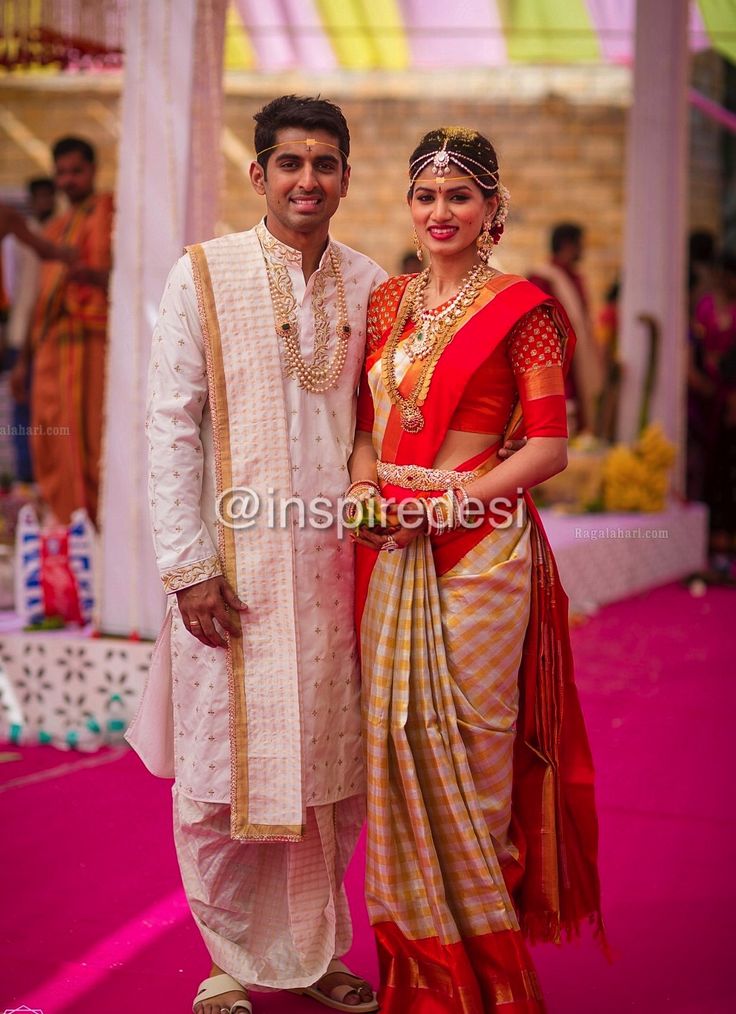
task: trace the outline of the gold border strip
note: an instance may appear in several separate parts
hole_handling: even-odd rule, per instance
[[[191,260],[205,352],[215,452],[216,493],[218,497],[232,486],[232,456],[230,442],[230,428],[221,336],[209,267],[203,247],[198,244],[186,248]],[[249,798],[247,709],[246,705],[242,638],[228,636],[227,659],[231,777],[230,799],[231,807],[231,837],[239,839],[249,837],[248,802]],[[237,591],[237,568],[234,530],[218,523],[218,546],[226,580]]]

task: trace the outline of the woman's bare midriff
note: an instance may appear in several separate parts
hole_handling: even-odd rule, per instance
[[[500,441],[501,435],[448,430],[447,435],[436,457],[433,467],[438,469],[453,470],[468,460],[473,458]]]

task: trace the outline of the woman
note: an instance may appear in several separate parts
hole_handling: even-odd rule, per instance
[[[374,292],[369,311],[369,341],[351,469],[350,505],[368,518],[375,499],[386,512],[382,527],[359,527],[357,615],[361,639],[369,811],[367,897],[379,949],[383,1014],[538,1012],[545,1008],[522,934],[555,941],[589,915],[600,929],[596,823],[590,757],[572,676],[565,598],[543,530],[526,490],[566,467],[564,376],[574,340],[562,308],[529,282],[491,270],[488,258],[503,229],[508,202],[491,142],[472,130],[444,129],[427,133],[411,157],[409,205],[419,243],[430,251],[430,267],[418,275],[393,278]],[[527,435],[526,445],[506,460],[498,460],[505,438]]]

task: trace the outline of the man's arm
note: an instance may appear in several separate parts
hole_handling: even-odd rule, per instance
[[[153,336],[149,369],[148,406],[146,425],[149,448],[148,488],[156,556],[165,592],[176,593],[185,624],[192,634],[210,646],[225,646],[226,642],[214,625],[214,620],[236,637],[241,631],[227,610],[243,606],[224,578],[217,553],[201,516],[200,506],[203,480],[203,452],[200,429],[208,392],[205,357],[190,261],[184,256],[173,268],[168,278]]]
[[[31,247],[42,260],[59,260],[71,265],[80,257],[77,248],[66,246],[58,246],[46,238],[42,234],[31,231],[22,215],[13,209],[0,205],[0,238],[12,234],[22,243]]]

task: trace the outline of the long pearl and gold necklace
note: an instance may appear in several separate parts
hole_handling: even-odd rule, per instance
[[[330,243],[329,252],[330,269],[335,281],[337,301],[336,349],[331,361],[328,357],[329,339],[329,320],[324,305],[325,278],[323,272],[316,272],[312,299],[314,323],[314,343],[311,363],[305,359],[301,351],[297,304],[288,270],[284,263],[265,257],[266,267],[278,339],[281,343],[284,355],[284,368],[287,376],[295,378],[301,388],[311,393],[322,393],[336,386],[346,361],[351,330],[348,320],[347,304],[339,254],[336,248]],[[265,228],[258,228],[258,236],[265,251],[274,252],[280,245]]]
[[[404,301],[404,307],[397,317],[382,354],[382,375],[391,403],[399,409],[402,429],[415,434],[423,429],[425,421],[420,407],[426,399],[435,369],[443,352],[453,339],[457,322],[477,298],[482,288],[495,272],[484,264],[476,264],[463,281],[455,297],[438,312],[426,309],[423,296],[431,275],[429,267],[409,283]],[[400,393],[396,375],[396,352],[410,317],[414,320],[418,330],[406,346],[406,352],[412,362],[419,360],[424,363],[411,392],[406,398]]]

